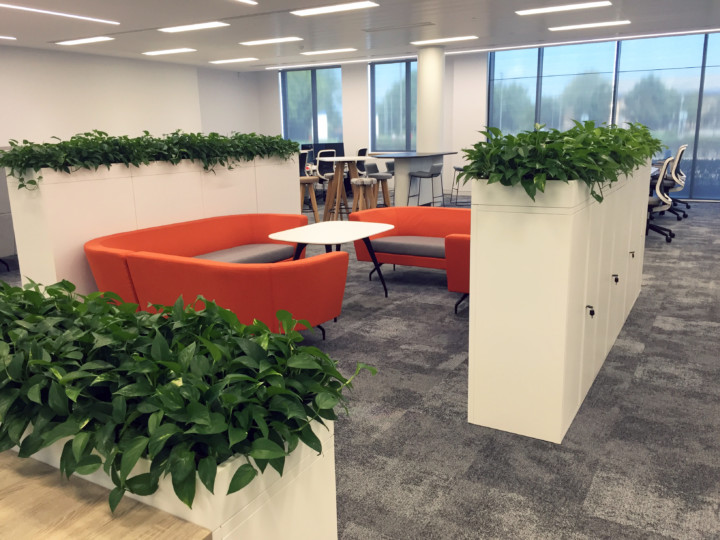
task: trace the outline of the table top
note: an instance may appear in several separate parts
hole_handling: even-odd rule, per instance
[[[269,238],[275,240],[305,244],[340,244],[361,239],[393,229],[394,225],[383,223],[351,221],[325,221],[269,234]]]
[[[367,154],[371,157],[376,158],[382,158],[393,159],[402,158],[425,157],[431,157],[457,154],[457,151],[442,151],[438,152],[390,152],[384,153],[382,152],[378,153],[374,152]]]
[[[324,157],[316,157],[316,161],[339,162],[349,162],[362,161],[368,159],[368,156],[350,155],[352,156],[346,156]]]

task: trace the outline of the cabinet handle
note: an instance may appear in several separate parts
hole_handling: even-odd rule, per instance
[[[587,305],[586,308],[587,309],[589,310],[589,314],[591,318],[593,318],[595,314],[595,311],[593,306],[591,305]]]
[[[617,274],[612,274],[614,281],[617,285],[619,282],[619,275]]]

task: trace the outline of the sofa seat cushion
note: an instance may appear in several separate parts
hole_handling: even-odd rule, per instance
[[[197,255],[196,258],[221,262],[236,263],[269,263],[276,262],[292,258],[295,250],[294,246],[286,244],[266,243],[261,244],[248,244],[203,254]]]
[[[375,252],[408,255],[437,258],[445,258],[445,241],[444,237],[413,236],[386,236],[372,240],[372,245]]]

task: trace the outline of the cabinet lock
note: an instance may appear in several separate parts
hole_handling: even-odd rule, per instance
[[[588,312],[591,318],[593,318],[595,314],[595,311],[593,306],[591,305],[587,305],[586,308],[590,311]]]
[[[612,274],[614,281],[617,285],[619,282],[619,275],[617,274]]]
[[[630,253],[632,258],[635,258],[635,251],[631,251],[628,253]]]

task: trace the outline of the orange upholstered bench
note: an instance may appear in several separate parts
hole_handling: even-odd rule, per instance
[[[470,235],[470,209],[416,206],[401,207],[397,206],[360,211],[350,214],[350,220],[386,223],[394,225],[394,229],[370,238],[374,250],[379,263],[384,263],[446,270],[450,281],[451,265],[467,265],[469,274],[469,243],[467,260],[448,257],[446,237],[456,234]],[[355,248],[358,261],[372,261],[363,242],[355,242]]]
[[[286,309],[297,319],[306,319],[313,327],[340,315],[347,273],[348,255],[343,252],[328,253],[305,259],[291,260],[296,245],[268,239],[270,233],[308,224],[306,216],[283,214],[242,214],[216,217],[126,232],[94,239],[85,244],[86,256],[99,290],[115,292],[125,300],[146,309],[149,304],[173,304],[181,294],[186,303],[194,303],[199,294],[234,312],[242,323],[249,324],[258,319],[277,331],[276,311]]]

